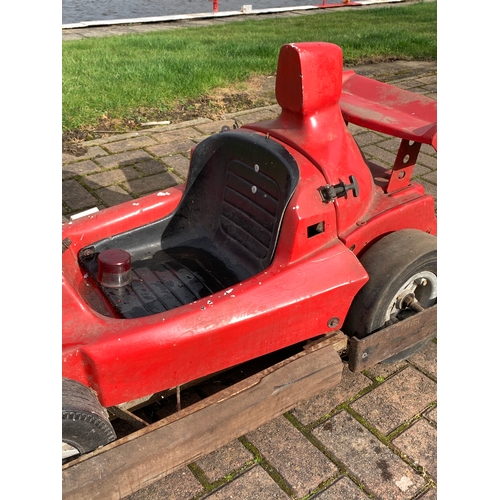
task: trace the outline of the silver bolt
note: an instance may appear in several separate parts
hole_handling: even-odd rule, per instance
[[[338,325],[340,321],[338,317],[334,317],[330,319],[329,320],[327,324],[329,328],[333,328],[337,326]]]

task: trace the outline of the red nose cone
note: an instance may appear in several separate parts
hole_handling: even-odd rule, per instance
[[[98,257],[98,281],[103,286],[115,288],[127,285],[132,280],[131,269],[131,258],[129,253],[120,249],[109,249],[100,253]]]

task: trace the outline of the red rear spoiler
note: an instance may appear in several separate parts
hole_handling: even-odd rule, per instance
[[[437,152],[437,101],[425,96],[412,93],[358,74],[351,70],[343,72],[343,83],[340,104],[343,116],[346,121],[371,130],[415,142],[432,145]]]

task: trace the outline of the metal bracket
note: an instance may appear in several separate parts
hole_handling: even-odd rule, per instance
[[[413,170],[417,160],[421,145],[421,143],[402,139],[392,170],[390,178],[386,189],[386,193],[391,193],[408,186],[410,183]]]

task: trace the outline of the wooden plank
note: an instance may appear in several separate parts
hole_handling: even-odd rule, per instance
[[[336,331],[331,333],[326,334],[317,339],[313,340],[307,341],[303,347],[306,352],[313,352],[313,351],[327,346],[331,346],[340,354],[346,350],[348,346],[348,338],[342,331]]]
[[[378,363],[428,338],[436,336],[437,324],[437,304],[402,321],[370,335],[362,340],[355,337],[350,338],[349,355],[349,369],[354,372],[357,373]]]
[[[124,421],[131,425],[135,429],[141,429],[148,426],[148,423],[133,413],[126,409],[115,406],[109,409],[110,415],[112,417],[119,418]]]
[[[213,451],[291,409],[301,401],[333,387],[341,381],[342,363],[338,354],[339,340],[344,335],[339,332],[336,336],[308,346],[301,352],[175,414],[63,466],[63,500],[102,499],[111,500],[123,498],[208,453]]]

